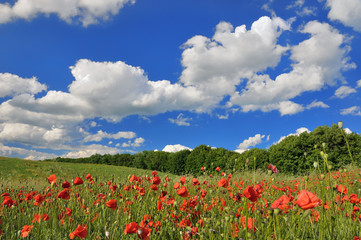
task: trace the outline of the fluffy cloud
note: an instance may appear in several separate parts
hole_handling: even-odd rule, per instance
[[[85,145],[78,147],[78,149],[71,151],[68,153],[61,156],[61,157],[68,158],[80,158],[89,157],[92,155],[97,154],[101,154],[101,155],[105,154],[109,154],[113,155],[119,153],[123,152],[122,151],[116,148],[114,148],[102,145],[97,144],[93,144],[91,145]]]
[[[240,92],[235,92],[230,99],[230,104],[242,106],[243,111],[257,110],[268,111],[279,109],[282,115],[295,113],[304,109],[301,106],[288,101],[306,91],[316,91],[322,89],[326,84],[330,85],[334,85],[337,79],[343,79],[341,71],[356,67],[353,63],[349,63],[346,55],[350,49],[342,46],[346,43],[346,38],[336,30],[326,23],[321,23],[313,21],[306,24],[301,32],[305,34],[310,34],[311,37],[292,47],[290,59],[295,63],[291,64],[293,68],[291,72],[278,75],[274,81],[267,75],[253,75],[249,80],[245,88]]]
[[[176,119],[169,118],[168,120],[172,123],[173,123],[179,126],[190,126],[190,124],[191,123],[187,122],[193,119],[191,118],[184,117],[184,114],[182,113],[180,113],[177,117]]]
[[[263,71],[270,67],[275,67],[279,62],[282,55],[289,48],[277,45],[277,40],[283,30],[290,30],[290,25],[285,21],[280,18],[262,17],[253,23],[250,30],[247,30],[245,25],[234,28],[230,23],[222,22],[217,25],[215,34],[212,39],[202,36],[195,36],[189,40],[183,45],[184,49],[181,62],[184,69],[180,78],[180,82],[187,86],[193,86],[210,96],[213,96],[212,101],[213,105],[217,104],[226,95],[232,94],[240,83],[242,78],[248,78],[252,76],[254,72]]]
[[[361,87],[361,80],[358,80],[357,83],[357,88]]]
[[[331,20],[337,20],[341,22],[345,25],[354,28],[354,30],[359,31],[361,32],[361,1],[359,0],[327,0],[326,4],[330,9],[328,16]]]
[[[251,147],[255,146],[261,143],[262,143],[262,139],[265,138],[265,135],[257,134],[254,136],[244,140],[243,142],[238,145],[237,150],[234,151],[241,153],[247,150]]]
[[[329,105],[328,105],[321,101],[314,100],[311,104],[307,105],[306,109],[309,109],[317,107],[318,108],[329,108]]]
[[[1,142],[0,144],[0,155],[2,156],[17,157],[21,157],[26,156],[25,159],[34,160],[40,160],[56,158],[57,156],[58,155],[40,152],[34,150],[30,150],[17,147],[12,147],[4,145]]]
[[[170,152],[174,153],[182,150],[192,150],[191,148],[178,144],[174,144],[176,145],[166,145],[163,149],[162,151],[166,152]]]
[[[121,143],[123,144],[121,145],[123,148],[130,147],[130,146],[133,147],[138,147],[142,146],[145,141],[145,139],[141,137],[140,137],[138,138],[137,138],[133,141],[129,140],[128,142]]]
[[[102,131],[103,130],[99,130],[96,134],[92,135],[91,134],[85,137],[83,141],[84,142],[99,142],[103,140],[104,139],[121,139],[119,138],[131,139],[136,137],[136,133],[128,131],[129,132],[119,132],[114,134],[110,134]]]
[[[87,26],[91,24],[95,24],[99,22],[99,20],[106,20],[115,15],[123,8],[125,4],[134,4],[136,0],[45,0],[18,0],[12,5],[5,3],[0,3],[0,23],[6,23],[18,19],[23,19],[30,20],[36,17],[40,14],[48,15],[55,14],[61,19],[69,23],[75,21],[79,21],[83,26]]]
[[[346,86],[342,86],[338,88],[335,92],[335,97],[342,99],[348,96],[353,93],[354,93],[358,92],[354,89],[350,87]]]
[[[19,76],[8,73],[0,73],[0,98],[9,96],[10,97],[25,93],[31,94],[35,94],[44,91],[46,91],[47,88],[45,84],[42,84],[38,82],[37,78],[34,77],[27,79],[19,77]]]
[[[303,127],[299,128],[296,131],[296,133],[290,133],[290,134],[286,136],[282,136],[275,144],[278,144],[279,143],[284,139],[289,136],[298,136],[302,133],[305,132],[309,133],[310,132],[307,128]]]
[[[354,106],[349,108],[343,109],[341,111],[341,115],[350,115],[361,116],[361,108],[358,106]]]

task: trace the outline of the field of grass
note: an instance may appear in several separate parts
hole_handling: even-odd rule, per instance
[[[196,179],[191,176],[177,176],[154,172],[122,167],[100,165],[28,161],[2,158],[0,164],[0,239],[149,239],[286,239],[343,239],[358,240],[361,235],[361,197],[361,179],[359,170],[351,169],[326,173],[316,172],[309,176],[288,176],[277,173],[272,175],[265,172],[246,172],[231,174],[213,169],[205,169],[204,174]],[[68,181],[68,186],[64,186],[64,181]],[[82,179],[79,184],[77,177]]]
[[[64,180],[71,181],[79,176],[84,178],[88,173],[102,181],[106,178],[106,180],[111,180],[119,182],[125,182],[131,174],[145,175],[150,175],[151,171],[147,170],[118,166],[106,165],[88,164],[72,163],[35,161],[12,158],[0,157],[0,185],[10,187],[14,186],[15,187],[25,183],[29,186],[37,188],[47,185],[47,179],[50,175],[54,174],[61,177]],[[160,173],[161,177],[167,174]],[[168,174],[168,176],[173,176],[172,174]]]

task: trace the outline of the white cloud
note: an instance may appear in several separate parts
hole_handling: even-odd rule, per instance
[[[321,23],[313,21],[306,24],[300,32],[311,35],[311,37],[292,47],[290,59],[294,62],[292,71],[288,73],[284,73],[278,76],[273,80],[267,75],[253,75],[249,80],[245,88],[240,92],[235,92],[230,99],[230,106],[232,104],[241,106],[243,111],[257,110],[268,111],[279,109],[282,115],[295,113],[304,109],[301,106],[291,102],[289,100],[307,91],[317,91],[322,89],[326,84],[331,85],[335,85],[337,80],[343,79],[341,72],[348,69],[356,67],[354,63],[349,63],[346,55],[349,50],[348,46],[344,47],[346,43],[346,38],[336,30],[326,23]]]
[[[302,133],[305,132],[309,133],[310,132],[307,128],[303,127],[299,128],[296,131],[296,133],[290,133],[290,134],[286,136],[282,136],[276,143],[273,144],[277,144],[279,143],[284,139],[289,136],[298,136]]]
[[[358,106],[354,106],[349,108],[343,109],[341,111],[341,115],[350,115],[361,116],[361,108]]]
[[[338,88],[335,92],[335,97],[342,99],[348,96],[353,93],[354,93],[358,92],[354,89],[350,87],[346,86],[342,86]]]
[[[330,11],[328,17],[332,20],[337,20],[343,23],[344,25],[352,27],[353,29],[357,31],[361,31],[361,1],[359,0],[327,0],[326,6],[330,8]]]
[[[90,123],[91,127],[96,127],[97,125],[98,124],[94,121],[93,121]]]
[[[122,143],[122,147],[124,148],[132,146],[130,147],[138,147],[142,146],[145,141],[145,139],[141,137],[140,137],[138,138],[137,138],[133,141],[130,140],[127,142]]]
[[[100,19],[106,21],[112,16],[116,15],[126,4],[134,4],[136,0],[44,0],[18,0],[12,5],[5,3],[0,3],[0,24],[10,22],[19,19],[31,20],[41,14],[47,15],[54,14],[58,16],[61,19],[69,23],[76,21],[78,21],[85,27],[89,25],[98,23]]]
[[[57,157],[57,155],[53,154],[46,153],[40,152],[34,150],[30,150],[22,148],[16,147],[11,147],[4,145],[1,142],[0,145],[0,155],[3,156],[14,157],[18,157],[22,158],[23,157],[26,159],[33,160],[37,160],[52,159]]]
[[[328,105],[321,101],[314,100],[311,104],[307,105],[306,109],[309,109],[317,107],[318,108],[329,108],[329,105]]]
[[[183,45],[184,49],[181,62],[184,69],[180,78],[180,82],[187,86],[194,86],[199,90],[205,93],[209,96],[213,96],[212,101],[212,105],[218,104],[223,98],[226,95],[232,94],[240,83],[242,78],[247,78],[252,76],[256,72],[265,70],[268,68],[277,66],[282,56],[288,48],[277,44],[277,40],[283,30],[290,30],[290,25],[285,21],[280,18],[276,17],[272,19],[268,17],[262,17],[253,23],[249,31],[244,24],[235,28],[230,23],[222,22],[216,26],[216,31],[212,39],[198,35],[191,38]]]
[[[162,151],[166,152],[170,152],[174,153],[182,150],[192,150],[191,148],[178,144],[174,144],[176,145],[166,145],[163,149]]]
[[[241,153],[247,150],[251,147],[255,146],[261,143],[262,143],[262,139],[265,138],[265,135],[257,134],[253,137],[249,137],[249,138],[244,140],[243,142],[238,145],[237,150],[234,151]],[[267,138],[268,140],[268,137]]]
[[[119,138],[131,139],[136,137],[136,133],[130,131],[126,132],[119,132],[114,134],[110,134],[102,131],[103,130],[99,130],[96,134],[92,135],[90,134],[85,137],[84,138],[83,142],[99,142],[103,140],[104,139],[121,139]]]
[[[109,154],[113,155],[119,153],[123,152],[122,151],[116,148],[106,146],[97,144],[93,144],[91,145],[85,145],[77,147],[77,149],[69,152],[68,153],[61,156],[61,157],[68,158],[79,158],[90,157],[91,155],[98,154],[104,155],[105,154]]]
[[[37,78],[34,77],[27,79],[19,77],[19,76],[8,73],[0,73],[0,98],[9,96],[10,97],[25,93],[31,94],[35,94],[44,91],[46,91],[47,88],[45,84],[42,84],[38,82]]]
[[[300,17],[307,16],[315,16],[316,14],[316,12],[317,8],[315,7],[311,7],[307,6],[309,7],[305,7],[300,10],[296,11],[297,15],[302,16]]]
[[[190,124],[191,123],[187,122],[193,119],[191,118],[184,117],[184,114],[182,113],[180,113],[177,117],[176,119],[169,118],[168,120],[172,123],[177,124],[179,126],[190,126]]]
[[[361,80],[358,80],[357,83],[357,87],[355,88],[360,88],[361,86]]]
[[[348,128],[344,128],[345,133],[348,134],[352,134],[352,131]]]

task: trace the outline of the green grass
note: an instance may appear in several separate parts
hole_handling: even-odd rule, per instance
[[[60,183],[64,180],[70,181],[77,177],[85,178],[86,174],[90,173],[95,178],[101,181],[113,180],[117,182],[125,182],[131,174],[146,176],[144,175],[151,175],[151,171],[147,170],[117,166],[96,164],[68,163],[60,162],[38,161],[25,160],[13,158],[0,157],[0,186],[5,185],[9,188],[25,183],[29,186],[36,187],[42,187],[47,184],[47,179],[50,175],[54,174],[59,177],[57,182]],[[176,176],[171,174],[160,173],[161,178],[166,175],[170,177]]]

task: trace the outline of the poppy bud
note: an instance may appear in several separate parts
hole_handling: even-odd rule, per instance
[[[343,123],[344,122],[340,121],[338,123],[338,128],[341,129],[343,128]]]

